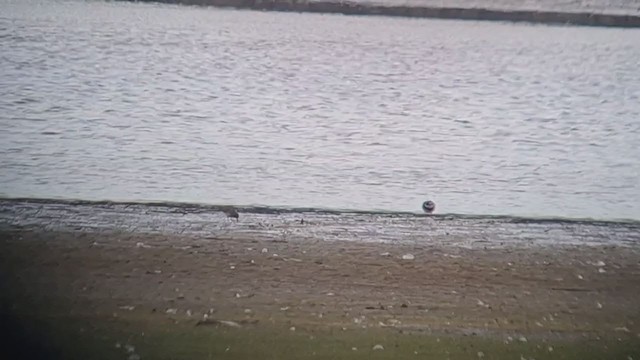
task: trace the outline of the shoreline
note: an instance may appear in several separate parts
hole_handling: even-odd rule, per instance
[[[536,357],[557,356],[577,359],[640,356],[640,308],[635,298],[640,291],[640,249],[611,246],[558,246],[551,248],[464,249],[422,244],[363,243],[314,239],[273,240],[261,238],[188,236],[135,233],[32,230],[10,227],[0,232],[0,315],[14,317],[25,329],[50,329],[41,335],[71,359],[113,351],[111,358],[123,358],[118,344],[131,344],[142,358],[202,358],[211,353],[223,358],[253,358],[267,354],[272,358],[367,358],[372,354],[394,358],[414,355],[415,351],[437,358],[476,358],[479,351],[491,358]],[[92,339],[87,349],[72,340],[78,336]],[[371,350],[379,343],[385,351]],[[412,260],[403,259],[404,254],[413,254]],[[77,357],[67,354],[82,351]]]
[[[267,11],[316,13],[371,16],[383,16],[417,18],[448,19],[484,21],[499,21],[556,25],[565,25],[630,28],[640,28],[640,15],[629,15],[583,12],[568,12],[525,10],[502,10],[479,8],[412,6],[379,5],[370,3],[362,3],[347,1],[317,1],[275,0],[124,0],[122,1],[149,2],[218,7]]]
[[[1,199],[0,204],[0,230],[17,227],[37,231],[77,231],[85,233],[108,233],[153,234],[182,237],[186,236],[224,238],[264,241],[340,241],[358,243],[376,243],[394,245],[434,246],[471,249],[518,248],[539,249],[578,245],[587,247],[614,246],[634,248],[640,246],[640,222],[611,222],[586,220],[540,219],[505,217],[452,215],[439,214],[348,212],[282,210],[270,208],[234,207],[240,213],[238,221],[228,219],[222,206],[198,204],[164,204],[39,200],[11,200]]]
[[[286,206],[250,205],[226,204],[217,204],[156,200],[92,200],[64,198],[0,197],[0,207],[25,206],[66,206],[70,207],[79,206],[113,208],[144,207],[165,209],[170,212],[175,211],[202,213],[208,213],[221,211],[225,208],[232,207],[246,213],[266,215],[294,214],[333,215],[365,215],[400,216],[422,218],[472,220],[490,220],[516,223],[561,224],[586,224],[606,226],[611,225],[618,225],[637,226],[640,231],[640,219],[628,218],[601,218],[554,216],[533,216],[502,214],[476,214],[454,213],[440,213],[426,214],[420,210],[412,211],[377,210],[367,210],[332,208]]]

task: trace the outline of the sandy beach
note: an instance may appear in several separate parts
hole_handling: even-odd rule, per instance
[[[632,358],[640,356],[640,253],[637,248],[616,246],[566,246],[519,248],[475,249],[409,244],[377,244],[323,240],[285,241],[215,237],[101,232],[25,230],[15,227],[0,232],[0,262],[3,312],[35,339],[42,339],[43,350],[69,359],[89,355],[93,358],[256,358],[367,358],[374,356],[393,358],[413,356],[420,358],[556,358]],[[11,330],[15,338],[21,331]]]

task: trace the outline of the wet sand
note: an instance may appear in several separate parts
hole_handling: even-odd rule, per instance
[[[576,344],[576,350],[587,342],[595,359],[605,354],[639,356],[640,349],[640,250],[632,246],[555,246],[533,247],[469,248],[422,244],[392,244],[306,239],[270,240],[217,236],[186,236],[121,232],[49,231],[6,227],[0,234],[0,269],[3,276],[1,298],[5,313],[22,320],[25,325],[42,320],[55,330],[63,322],[91,322],[93,330],[107,332],[113,321],[123,321],[130,329],[185,329],[210,333],[235,331],[259,338],[255,331],[285,331],[291,335],[325,333],[342,340],[368,333],[393,335],[399,345],[405,341],[462,338],[488,340],[506,352],[510,347],[531,346],[520,351],[552,351],[545,344]],[[402,356],[398,350],[386,346],[386,355]],[[220,351],[219,356],[233,357],[233,350]],[[470,348],[460,358],[477,353],[477,349]],[[303,358],[300,353],[289,353],[290,358]],[[405,254],[413,254],[413,260],[401,259]],[[341,343],[346,350],[355,352],[350,345]],[[113,342],[96,346],[116,347]],[[366,342],[368,351],[377,344]],[[64,341],[56,340],[59,347],[64,348]]]

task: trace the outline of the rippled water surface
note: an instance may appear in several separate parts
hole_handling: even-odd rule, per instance
[[[97,199],[146,200],[418,211],[425,197],[435,200],[440,212],[640,219],[640,30],[520,25],[498,23],[254,12],[192,7],[88,1],[0,1],[0,196]]]

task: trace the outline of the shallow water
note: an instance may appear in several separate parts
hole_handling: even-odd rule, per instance
[[[439,212],[640,219],[640,30],[537,26],[499,23],[253,12],[162,5],[76,1],[0,0],[0,197],[22,197],[177,201],[216,204],[255,204],[372,210],[418,211],[425,198],[436,200]]]

